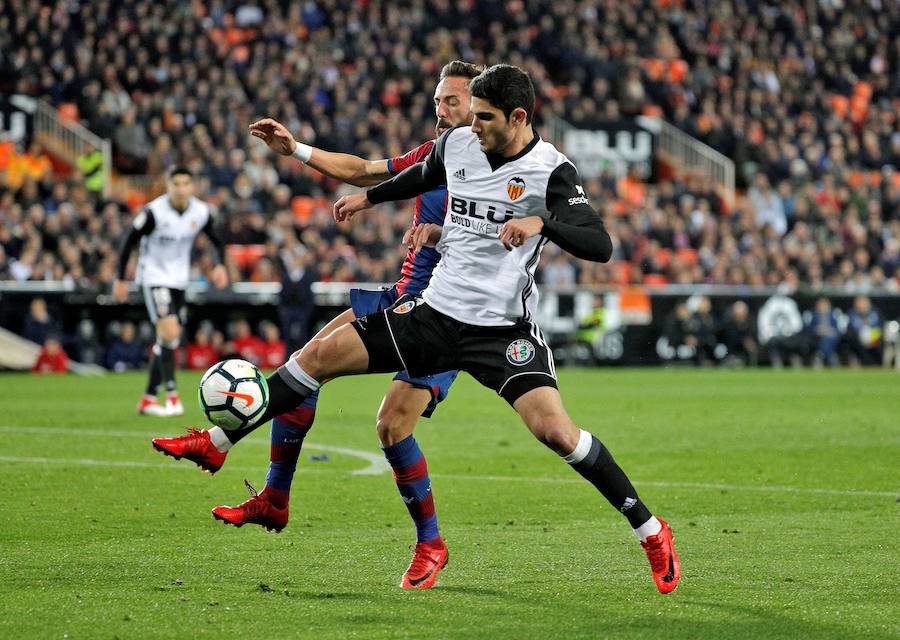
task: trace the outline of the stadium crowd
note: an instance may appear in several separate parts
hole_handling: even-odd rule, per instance
[[[137,325],[130,321],[115,321],[108,324],[100,336],[94,323],[88,319],[82,319],[75,332],[65,332],[61,322],[51,313],[44,298],[34,297],[21,325],[21,336],[42,348],[33,370],[39,373],[66,373],[70,356],[84,363],[101,365],[114,372],[144,369],[155,338],[153,328],[146,320]],[[176,363],[180,368],[203,371],[223,359],[240,358],[266,369],[273,369],[283,364],[287,355],[287,346],[276,323],[264,320],[258,324],[258,332],[254,333],[247,319],[240,318],[229,323],[224,332],[207,319],[201,322],[190,339],[186,340],[184,346],[176,351]]]
[[[736,301],[717,315],[708,296],[698,296],[679,302],[665,320],[656,351],[664,363],[673,364],[693,364],[703,366],[756,366],[764,356],[777,369],[789,363],[793,366],[831,367],[844,363],[854,366],[883,364],[886,326],[883,317],[867,295],[858,295],[846,310],[834,307],[828,297],[818,297],[813,308],[801,314],[795,303],[784,298],[778,312],[777,327],[772,327],[765,307],[757,314],[752,313],[745,301]],[[770,324],[764,329],[759,326],[763,321]],[[890,336],[891,344],[896,343],[896,337]]]
[[[512,0],[505,2],[414,0],[405,3],[320,1],[288,2],[55,2],[0,0],[0,91],[42,97],[57,106],[70,105],[87,128],[114,141],[117,172],[157,175],[175,163],[186,164],[200,177],[201,191],[220,211],[232,280],[275,281],[314,267],[321,281],[392,281],[404,254],[397,242],[411,221],[411,203],[382,207],[342,228],[331,223],[330,204],[344,188],[289,159],[277,157],[247,135],[247,124],[262,114],[278,118],[306,143],[374,158],[397,156],[433,136],[432,89],[441,65],[455,57],[480,63],[508,62],[528,69],[537,89],[539,122],[553,114],[583,128],[641,114],[660,115],[736,160],[743,195],[732,206],[706,177],[684,174],[656,184],[605,175],[584,184],[616,241],[614,260],[608,265],[579,262],[548,246],[541,278],[549,285],[625,283],[712,283],[841,289],[852,294],[900,290],[900,39],[900,4],[880,0],[763,3],[655,1]],[[37,144],[9,160],[0,192],[0,280],[69,280],[83,287],[108,287],[116,275],[117,244],[138,202],[105,198],[77,171],[67,180],[54,179],[50,162]],[[209,243],[200,239],[194,277],[201,279],[212,266]]]

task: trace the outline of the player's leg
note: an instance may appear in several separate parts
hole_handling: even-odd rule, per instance
[[[536,438],[557,453],[580,474],[595,486],[610,503],[626,517],[647,553],[658,589],[664,594],[676,588],[680,575],[680,564],[673,545],[671,530],[667,524],[654,517],[641,500],[627,475],[615,461],[608,449],[591,433],[576,426],[565,411],[559,392],[554,386],[540,386],[525,392],[510,402]]]
[[[163,376],[161,365],[161,354],[160,337],[157,329],[156,341],[151,349],[151,354],[148,366],[148,382],[137,410],[140,415],[167,416],[166,407],[158,402],[158,395]],[[143,287],[144,299],[149,318],[156,326],[160,317],[158,306],[157,296],[152,295],[155,289]]]
[[[316,391],[299,406],[278,416],[273,422],[270,453],[272,483],[267,482],[267,490],[262,493],[271,494],[274,503],[279,506],[287,501],[289,488],[303,440],[313,423],[318,395]],[[190,429],[187,435],[172,437],[155,438],[152,442],[155,449],[177,459],[185,458],[196,463],[201,469],[212,474],[221,468],[233,443],[220,427],[214,426],[207,430]],[[347,310],[335,318],[316,334],[317,338],[324,337],[338,327],[354,320],[353,310]],[[155,345],[154,349],[161,350],[160,345]],[[296,357],[300,352],[296,352],[292,357]]]
[[[228,449],[253,430],[273,417],[282,415],[294,409],[319,390],[322,383],[339,376],[366,372],[370,362],[366,344],[361,339],[354,324],[345,324],[324,337],[312,339],[300,352],[291,356],[286,363],[268,378],[270,399],[268,407],[259,420],[249,428],[237,433],[229,433],[224,439],[224,443],[218,442],[213,429],[209,431],[213,443],[218,448]],[[259,524],[270,530],[280,531],[287,523],[288,508],[278,509],[269,501],[268,496],[258,495],[248,484],[251,494],[250,499],[235,507],[219,506],[212,510],[213,517],[238,527],[248,523]],[[380,354],[374,361],[387,368],[376,369],[371,372],[383,372],[400,369],[399,360],[394,351],[393,361]],[[390,353],[383,339],[368,343],[373,347]]]
[[[278,509],[288,509],[291,486],[302,446],[305,438],[312,427],[315,419],[319,392],[317,391],[305,399],[299,406],[277,416],[272,421],[270,440],[270,465],[266,480],[266,486],[261,493]],[[329,322],[313,338],[324,338],[338,328],[353,321],[356,317],[352,309],[347,309]],[[292,357],[300,354],[296,352]]]
[[[314,338],[297,353],[293,354],[286,362],[267,378],[269,393],[269,402],[266,409],[253,424],[239,432],[230,432],[222,446],[227,449],[273,418],[288,412],[299,406],[319,389],[323,383],[338,377],[368,372],[369,356],[365,346],[353,324],[345,324],[327,336]],[[378,372],[396,370],[389,367]]]
[[[180,344],[182,331],[181,323],[178,316],[173,313],[159,319],[156,326],[157,336],[157,345],[160,351],[159,361],[162,379],[166,394],[166,407],[168,415],[181,415],[185,412],[178,395],[175,376],[176,368],[176,351]]]
[[[439,572],[447,564],[448,550],[439,532],[430,479],[426,460],[413,434],[418,418],[430,408],[435,395],[432,389],[415,385],[405,380],[394,379],[380,406],[377,418],[376,431],[385,456],[392,468],[394,480],[416,528],[417,542],[413,558],[402,577],[400,586],[404,588],[428,588],[433,586]]]

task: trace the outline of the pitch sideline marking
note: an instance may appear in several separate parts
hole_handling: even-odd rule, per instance
[[[701,483],[636,480],[634,484],[664,488],[677,488],[730,491],[754,491],[759,492],[813,494],[868,497],[897,497],[900,492],[857,490],[806,488],[775,485],[736,485],[720,483]],[[130,431],[115,431],[45,427],[16,427],[0,425],[0,432],[75,435],[90,437],[132,437],[149,438],[149,435]],[[102,460],[5,456],[0,455],[0,461],[38,464],[43,463],[142,468],[157,468],[158,464],[133,461],[116,461]],[[507,482],[531,482],[565,484],[578,484],[584,481],[576,478],[566,478],[430,473],[430,477],[441,479]],[[350,472],[355,475],[379,475],[390,470],[390,466],[384,458],[372,453],[354,449],[309,443],[305,448],[330,451],[364,459],[370,463],[368,467]],[[258,471],[257,467],[240,467],[230,466],[229,470]],[[256,441],[244,441],[260,445],[269,443]],[[188,469],[193,467],[181,466]]]
[[[780,493],[802,493],[847,496],[890,497],[900,496],[900,490],[894,492],[847,489],[824,489],[795,487],[775,485],[736,485],[720,483],[706,483],[634,480],[635,485],[665,488],[679,488],[730,491],[750,491]],[[430,473],[431,478],[446,479],[459,479],[485,481],[515,481],[568,484],[582,484],[584,480],[573,478],[531,477],[517,476],[473,475]]]
[[[0,425],[0,432],[69,435],[89,437],[130,437],[150,440],[152,435],[130,431],[113,431],[48,427],[13,427]],[[383,456],[356,449],[311,443],[305,443],[305,448],[338,453],[362,459],[369,463],[367,467],[351,471],[355,475],[380,475],[390,470],[390,466]],[[136,462],[125,464],[126,461],[109,461],[86,459],[42,458],[18,458],[7,456],[0,456],[0,460],[8,462],[46,462],[51,463],[70,462],[74,464],[101,466],[105,464],[112,466],[137,467],[152,467],[157,465],[149,463]],[[247,441],[255,444],[269,446],[269,442]],[[258,468],[240,468],[243,470],[258,471]]]

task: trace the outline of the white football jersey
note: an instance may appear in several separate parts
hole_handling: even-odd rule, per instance
[[[211,221],[209,205],[198,198],[192,197],[185,212],[179,212],[171,206],[168,195],[163,195],[150,202],[134,221],[135,230],[146,233],[141,238],[135,281],[142,286],[185,289],[189,281],[191,252],[194,241],[199,232]]]
[[[438,249],[441,255],[430,282],[421,297],[436,310],[461,322],[482,326],[508,326],[532,318],[538,301],[535,273],[542,249],[549,240],[540,233],[509,252],[497,238],[505,221],[537,215],[549,220],[564,217],[569,207],[576,207],[599,219],[584,195],[576,169],[560,151],[537,136],[522,152],[511,158],[486,155],[480,148],[477,137],[468,126],[446,132],[442,150],[437,144],[432,153],[438,153],[445,169],[448,193],[447,212]]]

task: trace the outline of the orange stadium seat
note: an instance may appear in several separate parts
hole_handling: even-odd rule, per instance
[[[664,275],[660,274],[651,274],[653,273],[644,275],[643,284],[646,286],[664,286],[668,284],[668,279]]]
[[[256,265],[259,260],[265,253],[265,245],[259,244],[242,245],[232,244],[226,245],[226,255],[233,260],[242,270],[252,270]]]

